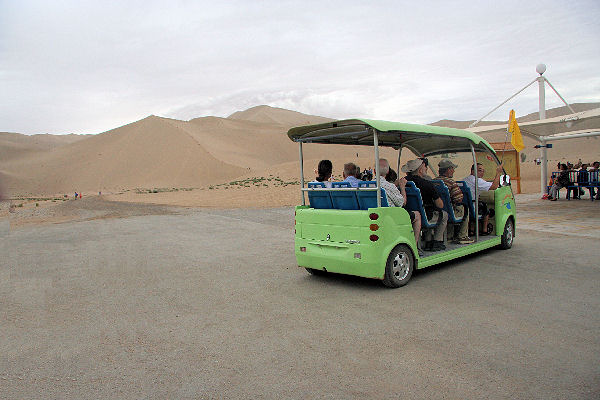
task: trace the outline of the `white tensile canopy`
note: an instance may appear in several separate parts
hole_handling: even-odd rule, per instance
[[[546,119],[527,122],[519,122],[519,126],[522,134],[532,138],[540,142],[549,142],[557,140],[600,135],[600,108],[590,110]],[[501,125],[478,126],[465,129],[477,134],[486,133],[506,133],[507,127],[506,123]]]
[[[542,154],[541,175],[541,193],[544,194],[547,181],[546,144],[553,141],[593,136],[600,136],[600,108],[589,110],[556,117],[527,122],[519,122],[520,130],[522,134],[540,142]],[[505,134],[507,131],[507,123],[502,125],[480,126],[472,127],[465,129],[477,134],[488,133],[501,133]]]

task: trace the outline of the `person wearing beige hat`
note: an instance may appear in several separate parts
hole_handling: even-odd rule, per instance
[[[434,186],[429,180],[425,179],[428,163],[427,158],[418,158],[407,162],[401,169],[406,175],[407,180],[414,182],[415,186],[420,189],[423,206],[427,215],[427,220],[431,223],[438,223],[433,230],[433,238],[430,230],[427,231],[425,237],[426,244],[423,250],[430,251],[436,251],[445,250],[444,239],[444,232],[446,231],[448,215],[443,209],[444,205],[443,201]]]
[[[462,218],[462,222],[460,224],[458,237],[454,242],[461,244],[469,244],[475,241],[468,236],[469,220],[466,216],[466,209],[463,203],[463,194],[460,188],[453,178],[455,170],[458,166],[448,159],[442,159],[438,164],[438,168],[439,176],[434,179],[442,180],[449,190],[454,215],[458,218]]]

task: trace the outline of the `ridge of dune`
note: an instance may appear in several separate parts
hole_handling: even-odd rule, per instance
[[[66,135],[57,135],[45,134],[27,135],[10,132],[0,132],[0,160],[7,160],[30,156],[37,153],[46,151],[84,139],[91,135],[76,135],[72,134]]]
[[[259,105],[243,111],[238,111],[227,117],[228,119],[249,121],[274,124],[281,125],[285,127],[290,128],[294,126],[316,124],[331,121],[334,119],[304,114],[302,113],[281,108],[264,105]]]

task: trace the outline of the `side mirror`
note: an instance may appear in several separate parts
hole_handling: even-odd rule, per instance
[[[500,182],[501,186],[505,186],[510,185],[510,176],[507,174],[503,175],[501,175],[500,180]]]

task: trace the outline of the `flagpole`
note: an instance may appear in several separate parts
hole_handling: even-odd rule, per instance
[[[509,130],[509,126],[507,124],[507,127],[505,139],[503,146],[503,148],[501,158],[501,165],[503,161],[503,158],[505,151],[507,141],[508,137]],[[510,125],[510,120],[509,123]]]

